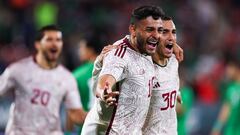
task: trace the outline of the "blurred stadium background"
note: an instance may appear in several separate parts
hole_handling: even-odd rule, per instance
[[[62,58],[63,64],[71,71],[81,64],[78,55],[78,43],[83,36],[93,35],[98,38],[98,42],[102,45],[110,44],[127,34],[128,32],[129,17],[132,9],[140,5],[147,4],[153,4],[160,5],[168,15],[172,16],[175,22],[177,29],[178,42],[184,50],[184,61],[180,65],[180,76],[187,86],[192,89],[194,95],[191,108],[188,114],[187,127],[187,132],[193,135],[207,135],[211,129],[216,118],[222,102],[223,101],[228,80],[225,76],[225,67],[224,60],[227,53],[234,53],[240,58],[240,0],[143,0],[0,0],[0,74],[9,64],[34,52],[33,42],[35,30],[47,24],[57,24],[62,28],[64,35],[64,48]],[[0,131],[3,132],[8,118],[9,105],[12,99],[8,97],[0,97]]]

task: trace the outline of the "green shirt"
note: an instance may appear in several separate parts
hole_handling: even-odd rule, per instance
[[[226,102],[229,103],[230,107],[230,111],[229,115],[224,132],[224,135],[240,135],[240,84],[239,82],[235,82],[231,84],[230,84],[227,90],[226,97]]]
[[[92,72],[94,64],[91,62],[87,62],[79,67],[73,71],[73,74],[77,81],[79,92],[81,99],[82,104],[85,111],[89,111],[91,107],[93,98],[93,92],[91,87],[92,79],[91,81],[92,76]]]
[[[88,62],[83,64],[72,72],[77,81],[78,89],[79,89],[79,93],[81,98],[81,102],[84,110],[88,112],[93,104],[94,98],[94,96],[92,88],[92,72],[94,65],[94,63],[92,62]],[[77,129],[79,135],[81,134],[81,130],[82,126],[81,124]]]
[[[181,88],[180,93],[181,91],[182,102],[183,100],[182,106],[184,109],[185,110],[183,114],[179,115],[177,115],[178,123],[178,135],[186,135],[186,122],[189,111],[192,105],[194,99],[193,90],[189,87],[188,87],[184,86],[186,87]]]

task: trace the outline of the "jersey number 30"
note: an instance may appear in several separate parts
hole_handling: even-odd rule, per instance
[[[161,108],[161,110],[167,110],[169,107],[172,108],[175,106],[176,94],[176,90],[173,91],[168,93],[166,93],[162,94],[163,99],[164,97],[164,102],[166,102],[166,107]]]

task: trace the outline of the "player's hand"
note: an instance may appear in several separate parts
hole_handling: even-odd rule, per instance
[[[115,106],[117,105],[117,101],[116,97],[120,94],[118,93],[120,92],[116,91],[113,92],[111,88],[110,88],[108,83],[106,82],[104,89],[103,88],[102,93],[100,99],[105,102],[108,106]]]
[[[176,57],[179,62],[182,62],[184,58],[184,52],[182,48],[176,43],[174,43],[173,50]]]
[[[107,53],[113,49],[119,47],[116,45],[108,45],[104,47],[101,52],[99,56],[98,57],[99,63],[100,61],[102,65],[102,62]]]
[[[181,104],[183,103],[182,99],[180,95],[177,95],[177,102]]]

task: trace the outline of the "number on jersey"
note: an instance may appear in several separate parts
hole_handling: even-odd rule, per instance
[[[175,106],[176,96],[176,90],[173,91],[168,93],[166,93],[162,94],[163,100],[164,98],[164,102],[166,102],[166,106],[159,109],[163,110],[167,110],[169,107],[172,108]]]
[[[33,97],[31,99],[31,103],[34,104],[41,104],[39,105],[47,106],[48,103],[51,95],[50,94],[50,93],[46,91],[42,91],[38,89],[34,89],[33,92]]]

